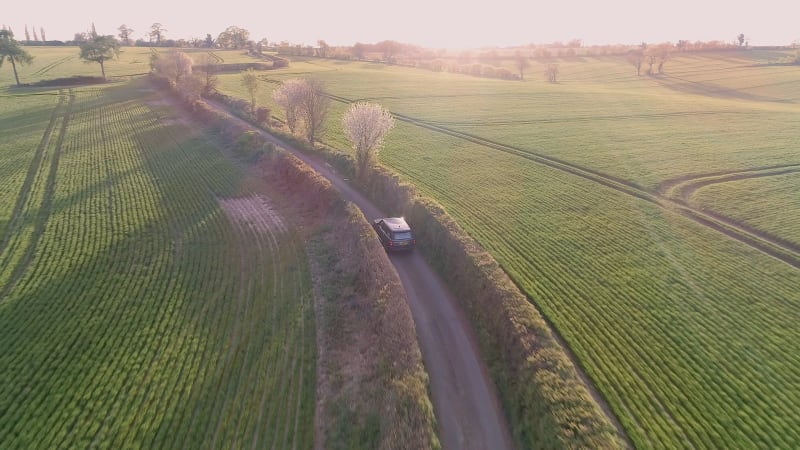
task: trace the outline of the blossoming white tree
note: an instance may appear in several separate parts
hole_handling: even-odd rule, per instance
[[[390,112],[385,109],[380,105],[366,102],[358,102],[350,106],[343,118],[344,133],[352,143],[356,153],[356,169],[358,177],[363,177],[377,160],[377,154],[387,134],[394,127],[394,120]]]

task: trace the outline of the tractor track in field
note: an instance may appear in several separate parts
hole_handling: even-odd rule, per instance
[[[763,178],[791,174],[800,173],[800,164],[787,164],[739,171],[732,171],[720,172],[709,175],[702,175],[695,177],[686,177],[680,182],[671,184],[669,188],[664,191],[662,195],[696,210],[701,210],[706,214],[722,222],[735,222],[743,229],[754,235],[761,236],[778,243],[782,246],[800,254],[800,244],[760,230],[744,223],[739,222],[730,217],[712,210],[704,209],[693,200],[694,193],[705,187],[717,184],[749,179]]]
[[[686,196],[680,193],[687,189],[693,184],[706,183],[704,185],[715,184],[712,182],[704,183],[707,180],[718,180],[717,182],[733,181],[740,179],[777,175],[800,170],[800,163],[786,164],[764,166],[741,170],[730,170],[688,175],[667,180],[659,184],[656,191],[660,195],[670,198],[686,198]]]
[[[54,68],[77,57],[71,55],[66,57],[65,57],[44,66],[32,74],[34,76],[41,76],[45,74]]]
[[[730,115],[740,115],[745,113],[734,111],[723,111],[705,110],[703,111],[682,111],[662,113],[653,113],[630,115],[631,114],[615,115],[580,116],[519,120],[497,120],[475,121],[451,121],[429,120],[419,120],[419,122],[429,125],[442,127],[451,126],[487,127],[494,126],[543,124],[558,123],[572,123],[602,121],[609,121],[663,118],[674,117],[686,117]]]
[[[34,257],[39,241],[45,230],[55,193],[56,177],[65,138],[72,113],[72,108],[76,97],[74,92],[70,90],[66,107],[62,108],[66,97],[61,95],[58,104],[51,115],[50,122],[36,151],[7,228],[6,233],[0,246],[0,257],[6,249],[12,233],[20,226],[19,221],[22,220],[23,210],[30,201],[32,186],[42,170],[42,163],[47,149],[51,141],[56,124],[61,116],[61,122],[51,158],[43,195],[34,218],[34,227],[32,235],[25,249],[22,257],[12,272],[8,281],[0,292],[0,302],[3,302],[8,293],[13,289],[26,272]]]
[[[794,267],[800,269],[800,246],[785,241],[716,213],[704,211],[682,202],[665,196],[657,191],[651,191],[636,183],[554,157],[494,141],[472,134],[455,130],[406,115],[392,112],[393,116],[403,122],[483,146],[526,159],[544,166],[585,179],[620,192],[649,202],[664,209],[678,213],[699,224],[712,229]],[[349,104],[355,101],[344,97],[326,93],[329,98],[338,102]]]
[[[800,165],[787,166],[779,170],[775,170],[767,172],[759,172],[747,171],[731,174],[727,176],[708,179],[701,179],[681,185],[677,192],[676,200],[677,199],[687,204],[692,205],[692,196],[698,189],[715,184],[730,182],[748,179],[761,178],[776,176],[800,172]]]
[[[64,103],[64,96],[62,95],[51,113],[49,122],[31,161],[29,168],[8,223],[9,224],[4,235],[0,241],[0,256],[4,252],[9,242],[12,230],[16,227],[22,213],[24,207],[28,202],[31,193],[31,189],[41,165],[42,160],[46,149],[50,141],[62,107]]]

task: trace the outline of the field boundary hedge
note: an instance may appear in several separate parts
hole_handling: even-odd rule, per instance
[[[185,101],[176,90],[169,90],[191,116],[212,131],[241,158],[255,163],[264,177],[282,186],[281,191],[310,224],[313,231],[309,251],[314,278],[319,351],[315,447],[322,448],[439,449],[440,445],[436,433],[436,422],[428,390],[428,377],[423,365],[413,320],[399,278],[381,245],[372,236],[371,226],[356,205],[344,200],[331,183],[297,158],[269,143],[264,137],[201,101]],[[156,80],[154,84],[163,90],[168,90],[168,84]]]

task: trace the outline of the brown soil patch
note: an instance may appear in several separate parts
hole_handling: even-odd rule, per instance
[[[220,199],[219,202],[221,207],[229,218],[234,222],[252,228],[255,232],[264,233],[287,232],[288,229],[282,217],[275,208],[272,203],[267,197],[258,194],[247,197],[240,198]]]

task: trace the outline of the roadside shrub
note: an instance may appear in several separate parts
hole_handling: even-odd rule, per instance
[[[285,132],[275,127],[268,132],[272,135],[277,137],[290,146],[298,149],[308,154],[313,154],[325,159],[332,166],[344,177],[352,179],[355,175],[355,160],[351,154],[326,147],[318,147],[312,146],[305,140],[290,133]]]
[[[73,77],[43,80],[33,83],[24,83],[18,87],[44,87],[67,86],[75,86],[99,84],[107,83],[108,81],[102,77],[88,76],[73,76]],[[18,86],[12,84],[11,88],[17,88]]]
[[[289,60],[284,58],[280,57],[273,56],[272,58],[273,68],[275,69],[288,67],[289,65]]]
[[[257,124],[265,126],[269,126],[271,115],[271,109],[264,107],[259,107],[256,111],[256,117],[255,117]]]
[[[252,162],[258,161],[265,152],[265,148],[266,144],[263,138],[254,131],[243,131],[236,139],[233,146],[233,152],[241,159]]]

